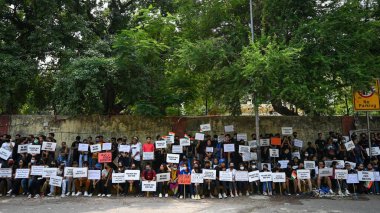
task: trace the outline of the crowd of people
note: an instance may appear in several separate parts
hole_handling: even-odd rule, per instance
[[[256,140],[256,135],[252,134],[249,139],[239,139],[238,134],[204,135],[204,140],[196,140],[192,135],[186,135],[182,138],[171,133],[167,136],[156,136],[155,140],[147,136],[143,142],[135,136],[129,141],[127,137],[119,138],[112,138],[106,141],[102,136],[83,138],[79,136],[69,145],[65,142],[57,142],[54,133],[39,136],[29,135],[25,138],[18,134],[14,138],[7,134],[3,135],[0,141],[1,150],[6,150],[12,153],[5,159],[0,159],[0,196],[9,196],[13,197],[23,195],[29,198],[38,198],[44,196],[89,196],[110,197],[115,194],[123,196],[145,196],[170,197],[199,199],[208,198],[231,198],[256,194],[265,195],[282,194],[287,196],[291,195],[312,194],[349,195],[353,192],[357,193],[380,194],[378,181],[379,164],[377,152],[370,153],[366,150],[369,146],[369,137],[372,147],[380,147],[380,133],[373,133],[369,136],[365,133],[346,137],[332,131],[325,135],[318,133],[316,140],[312,142],[304,142],[297,137],[298,133],[294,132],[290,135],[260,135],[264,139],[280,138],[280,144],[274,145]],[[345,178],[337,178],[334,172],[338,170],[347,170],[347,174],[356,174],[365,171],[373,172],[375,177],[370,180],[349,184]],[[254,174],[255,170],[260,173],[285,173],[285,180],[277,183],[273,180],[263,181],[258,178],[245,177],[241,179],[240,174]],[[42,166],[46,168],[57,168],[56,172],[49,177],[29,173],[27,176],[18,177],[17,171],[21,169],[31,169],[35,166]],[[205,178],[201,181],[181,184],[179,180],[181,175],[201,174],[205,171],[215,171],[215,178]],[[52,142],[58,144],[54,150],[41,150],[37,153],[29,153],[29,151],[21,151],[19,146],[28,145],[42,145],[46,142]],[[65,170],[69,168],[84,168],[88,171],[99,170],[100,178],[76,177]],[[124,173],[131,170],[140,170],[140,178],[114,183],[113,176],[117,173]],[[97,145],[110,144],[110,149],[91,152],[91,145]],[[155,183],[156,189],[148,192],[142,189],[144,181]],[[310,170],[309,176],[302,178],[296,176],[299,170]],[[100,153],[111,153],[112,158],[105,162],[100,159]],[[52,185],[50,180],[53,176],[61,177],[62,182],[58,185]],[[328,176],[323,176],[320,171],[325,168],[332,168],[332,173]],[[176,162],[167,161],[169,154],[179,155]],[[162,181],[156,180],[159,174],[169,174],[169,178]],[[305,168],[306,162],[315,162],[313,168]],[[231,179],[221,178],[221,173],[230,175]],[[144,159],[145,153],[153,153],[149,159]],[[347,151],[347,142],[352,142],[353,146]],[[278,149],[278,154],[271,155],[273,149]],[[232,144],[227,152],[225,149],[227,144]],[[248,147],[248,151],[241,151],[243,146]],[[88,144],[87,150],[83,150],[83,144]],[[158,147],[156,141],[161,142],[166,141]],[[6,169],[12,171],[7,175]]]

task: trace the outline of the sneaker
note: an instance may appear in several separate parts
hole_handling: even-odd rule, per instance
[[[30,193],[28,196],[28,199],[32,198],[32,195]]]
[[[238,193],[236,191],[235,193],[235,197],[239,197]],[[240,196],[242,196],[241,193]]]
[[[92,197],[93,193],[91,193],[87,196]]]
[[[263,192],[263,195],[266,196],[267,196],[267,192]]]
[[[88,196],[88,192],[86,190],[84,193],[85,198],[86,197]]]
[[[100,193],[99,192],[98,197],[101,197],[103,195]]]
[[[48,195],[46,196],[50,197],[54,196],[53,193],[46,194]]]
[[[71,196],[74,196],[72,197],[76,196],[75,192],[72,192]]]
[[[67,192],[66,195],[66,196],[70,196],[71,192]]]
[[[162,198],[162,193],[159,193],[159,198]]]
[[[272,196],[272,192],[269,192],[269,196]]]
[[[230,194],[231,198],[234,198],[234,195],[232,193]]]
[[[166,198],[168,198],[168,194],[166,192],[165,197]]]
[[[102,193],[102,197],[105,197],[107,195],[103,194]]]
[[[14,194],[13,193],[11,197],[14,198],[17,196]]]
[[[80,192],[77,192],[75,196],[77,196],[77,197],[83,194],[81,193],[83,192],[78,191]]]
[[[180,195],[179,199],[183,199],[183,195]]]
[[[340,189],[338,192],[338,195],[343,195]]]
[[[250,196],[249,192],[247,190],[246,195],[246,196]]]
[[[350,195],[350,193],[346,188],[345,193],[346,195]]]
[[[219,199],[222,199],[223,198],[221,194],[219,193],[218,195]],[[212,198],[212,195],[209,196]]]
[[[11,189],[6,193],[10,195],[12,193],[12,189]]]
[[[40,196],[41,195],[37,194],[33,197],[36,199],[40,198]]]
[[[216,198],[211,194],[210,193],[210,198],[212,199]],[[219,195],[220,195],[220,194],[219,193]]]
[[[108,194],[105,196],[110,197],[112,196],[112,194]]]
[[[223,198],[227,198],[227,197],[226,193],[223,193]]]
[[[329,192],[330,194],[334,194],[334,193],[330,188]]]
[[[62,193],[61,198],[65,198],[66,196],[67,195],[63,194]]]
[[[297,193],[296,192],[296,196],[299,196],[301,194]]]
[[[194,201],[195,197],[194,194],[193,196],[192,194],[191,199],[193,199]]]
[[[205,195],[203,195],[202,194],[201,199],[205,199]]]

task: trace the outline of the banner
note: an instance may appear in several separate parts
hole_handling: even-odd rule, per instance
[[[41,150],[52,151],[52,152],[55,151],[56,147],[57,144],[53,142],[43,142]]]
[[[110,152],[106,152],[104,153],[99,153],[98,156],[98,162],[101,163],[107,163],[112,162],[112,153]]]
[[[140,180],[140,170],[125,170],[124,175],[125,173],[125,180]]]

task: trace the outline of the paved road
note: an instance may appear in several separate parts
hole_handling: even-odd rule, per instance
[[[346,213],[351,212],[380,212],[380,206],[379,204],[380,196],[361,196],[356,201],[351,198],[337,199],[324,199],[306,198],[286,197],[276,196],[271,198],[262,196],[253,196],[249,197],[231,198],[221,200],[217,199],[189,200],[191,199],[182,200],[171,198],[134,198],[136,197],[118,198],[114,197],[108,198],[93,198],[78,197],[62,198],[56,197],[52,198],[28,199],[24,197],[10,198],[0,198],[0,213],[32,213],[36,212],[41,213],[69,213],[84,212],[88,213],[141,212],[162,212],[169,213],[173,212],[177,213],[194,212],[211,212],[230,213],[237,212],[241,213],[258,212],[266,213],[273,212],[279,212],[283,213],[290,212],[342,212]]]

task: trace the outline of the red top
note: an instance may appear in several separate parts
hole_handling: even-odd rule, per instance
[[[142,150],[144,151],[142,152],[154,152],[154,144],[149,144],[145,143],[147,144],[143,144]]]

